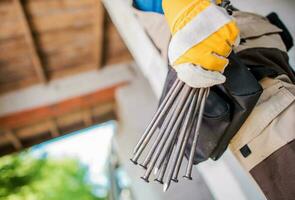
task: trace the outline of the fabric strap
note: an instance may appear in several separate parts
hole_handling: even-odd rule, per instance
[[[187,51],[194,46],[198,44],[207,38],[219,29],[231,21],[233,19],[228,15],[224,9],[213,4],[208,6],[205,10],[196,16],[186,25],[173,36],[170,43],[168,53],[169,59],[172,64]]]

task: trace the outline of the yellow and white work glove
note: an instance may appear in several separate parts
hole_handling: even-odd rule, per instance
[[[168,51],[169,61],[172,66],[177,72],[178,78],[190,86],[196,88],[203,88],[224,83],[226,79],[222,73],[229,62],[227,58],[231,52],[233,46],[239,43],[239,30],[233,18],[227,14],[226,10],[216,5],[208,0],[163,0],[163,7],[164,13],[169,25],[172,34],[172,38],[170,42]]]

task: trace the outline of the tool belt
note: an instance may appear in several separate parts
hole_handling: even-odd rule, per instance
[[[242,166],[252,175],[268,199],[277,199],[284,200],[293,199],[295,194],[294,188],[295,168],[295,95],[295,86],[286,75],[281,75],[276,78],[264,78],[259,82],[263,87],[263,92],[253,111],[237,133],[231,141],[229,147]]]
[[[223,153],[226,149],[230,141],[239,130],[254,108],[263,90],[258,81],[265,77],[275,77],[282,74],[288,75],[291,80],[294,79],[294,73],[288,63],[288,57],[286,52],[286,44],[283,43],[282,34],[283,30],[272,24],[265,18],[255,14],[243,12],[235,12],[234,15],[241,31],[242,44],[236,50],[236,56],[233,52],[229,57],[230,62],[224,73],[226,77],[226,81],[223,85],[214,86],[211,90],[206,103],[204,114],[196,149],[194,164],[197,164],[210,158],[217,160]],[[176,77],[175,71],[170,67],[163,91],[161,100],[165,97]],[[189,155],[190,147],[186,148],[186,155]],[[189,144],[193,141],[190,137]]]

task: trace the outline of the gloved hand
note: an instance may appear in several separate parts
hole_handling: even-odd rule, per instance
[[[239,31],[235,22],[227,13],[224,9],[214,4],[208,0],[163,0],[163,7],[164,13],[169,25],[172,34],[172,38],[169,47],[169,61],[176,71],[179,79],[183,81],[190,86],[198,88],[208,87],[225,82],[225,78],[222,73],[228,64],[227,56],[232,52],[232,48],[239,40]]]

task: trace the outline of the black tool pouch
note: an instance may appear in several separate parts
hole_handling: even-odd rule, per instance
[[[254,107],[260,96],[262,89],[258,82],[244,64],[240,62],[236,55],[231,54],[229,58],[230,62],[224,73],[227,79],[224,84],[212,87],[207,100],[202,123],[196,149],[194,164],[196,164],[206,160],[210,157],[215,160],[220,157],[227,147],[231,139],[239,129]],[[176,72],[170,67],[166,80],[161,100],[162,100],[173,83],[176,78]],[[193,135],[192,133],[189,142],[188,147],[186,150],[186,155],[188,155],[190,150]]]

